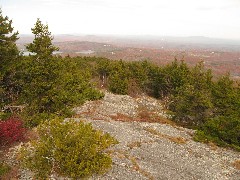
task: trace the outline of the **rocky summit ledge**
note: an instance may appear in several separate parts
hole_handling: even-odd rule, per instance
[[[101,101],[88,102],[75,110],[78,116],[77,120],[81,119],[92,123],[94,127],[110,134],[118,140],[119,144],[108,150],[113,159],[113,167],[109,172],[102,176],[95,176],[90,179],[119,179],[123,180],[136,179],[178,180],[182,179],[221,180],[227,179],[236,180],[240,180],[240,170],[234,167],[234,162],[240,159],[240,153],[232,150],[218,147],[213,145],[209,145],[193,141],[194,130],[179,127],[167,120],[169,116],[165,112],[161,102],[155,99],[146,96],[142,96],[138,98],[133,98],[126,95],[115,95],[110,93],[106,93],[105,97]]]
[[[178,180],[182,179],[221,180],[228,179],[235,180],[239,180],[240,175],[240,171],[235,168],[233,164],[236,160],[240,158],[240,153],[234,151],[208,145],[192,141],[192,135],[193,131],[188,129],[172,127],[171,125],[155,123],[139,122],[124,122],[96,120],[86,120],[92,123],[94,127],[109,133],[119,141],[119,144],[108,150],[110,152],[113,159],[113,167],[109,172],[102,176],[92,177],[92,179],[139,179]]]
[[[152,179],[161,180],[240,180],[240,169],[233,164],[240,161],[240,153],[232,150],[218,147],[212,144],[205,144],[193,141],[194,130],[192,130],[177,126],[168,119],[170,115],[167,115],[161,102],[155,99],[146,96],[142,96],[138,98],[134,98],[124,95],[116,95],[106,92],[105,96],[102,100],[86,102],[83,106],[75,108],[76,115],[75,117],[76,121],[83,120],[88,123],[92,123],[94,127],[110,134],[120,142],[106,151],[110,153],[113,160],[113,166],[106,174],[99,176],[92,176],[90,180],[111,180],[109,179],[130,180]],[[32,173],[22,169],[19,179],[33,179]],[[18,147],[14,147],[9,154],[11,160],[14,155],[14,151],[17,151]],[[52,176],[50,179],[62,180],[67,178]]]

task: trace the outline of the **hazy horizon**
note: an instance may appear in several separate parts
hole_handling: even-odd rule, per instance
[[[94,38],[96,42],[96,38],[97,39],[99,40],[103,38],[102,42],[106,42],[110,40],[112,38],[116,40],[133,40],[137,40],[141,41],[142,40],[146,40],[150,42],[153,41],[159,41],[172,42],[170,41],[177,43],[177,42],[181,42],[182,44],[192,42],[190,43],[200,44],[198,43],[209,44],[209,43],[213,44],[217,43],[218,44],[233,44],[240,45],[240,39],[222,38],[218,38],[203,36],[171,36],[151,35],[133,35],[127,34],[129,35],[113,34],[91,34],[75,33],[71,34],[69,33],[66,33],[62,34],[52,34],[52,37],[53,35],[55,41],[61,39],[60,41],[61,43],[63,37],[72,37],[72,41],[79,41],[78,37],[79,38],[85,38],[85,42],[87,37]],[[18,37],[21,39],[22,38],[29,37],[34,38],[34,36],[32,33],[24,34],[19,33]],[[94,39],[90,41],[94,42]]]
[[[193,37],[204,37],[225,39],[236,40],[240,40],[240,0],[204,0],[200,1],[196,0],[170,0],[166,1],[160,0],[123,0],[119,1],[115,0],[29,0],[28,2],[21,0],[1,0],[1,5],[3,13],[13,20],[13,25],[20,34],[31,34],[31,30],[38,17],[44,23],[48,23],[50,32],[55,35],[65,34],[80,35],[99,35],[122,36],[154,36]]]

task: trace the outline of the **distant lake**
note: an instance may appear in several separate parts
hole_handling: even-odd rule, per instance
[[[23,53],[23,56],[35,55],[37,53],[33,53],[28,51],[21,52]]]
[[[58,54],[62,54],[64,52],[58,51],[54,51],[53,54],[54,55]]]
[[[86,50],[77,52],[74,53],[81,54],[91,54],[95,52],[96,51],[89,50]]]
[[[23,54],[23,56],[36,55],[36,53],[34,53],[27,51],[22,52]],[[62,54],[64,52],[58,51],[54,51],[53,54],[54,55],[58,54]]]

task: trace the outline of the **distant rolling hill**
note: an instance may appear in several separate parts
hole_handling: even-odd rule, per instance
[[[59,47],[62,56],[68,55],[73,56],[97,56],[106,57],[112,59],[121,59],[129,61],[140,60],[148,60],[160,65],[168,63],[172,61],[176,58],[180,60],[184,59],[188,64],[193,65],[203,60],[207,68],[212,68],[216,74],[222,74],[228,72],[235,78],[240,78],[240,41],[234,40],[217,39],[195,36],[197,37],[170,37],[148,36],[131,36],[91,35],[72,35],[64,34],[62,35],[55,35],[53,41],[55,45]],[[33,36],[29,35],[20,35],[20,38],[17,43],[19,48],[25,50],[25,44],[29,43],[33,40]]]

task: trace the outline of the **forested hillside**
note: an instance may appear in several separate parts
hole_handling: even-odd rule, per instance
[[[26,46],[27,50],[35,54],[27,57],[21,55],[17,48],[16,43],[19,34],[13,30],[12,21],[0,13],[0,80],[0,106],[1,110],[0,133],[0,143],[2,147],[14,141],[21,141],[24,134],[24,129],[30,129],[34,127],[38,127],[39,142],[31,145],[37,149],[33,157],[27,148],[22,150],[22,157],[30,157],[23,160],[23,164],[34,171],[40,177],[44,178],[51,172],[51,168],[55,168],[58,173],[75,178],[88,176],[94,173],[103,173],[111,166],[111,159],[103,153],[104,149],[118,142],[109,135],[95,130],[89,125],[79,124],[72,121],[64,124],[64,119],[73,117],[73,108],[87,101],[100,99],[105,96],[101,88],[116,94],[124,94],[136,97],[146,94],[157,99],[161,100],[172,121],[174,121],[179,125],[190,128],[196,129],[195,140],[205,142],[213,142],[219,145],[240,150],[240,83],[232,80],[228,74],[215,79],[210,69],[206,69],[202,62],[193,67],[189,67],[184,61],[173,60],[172,63],[162,66],[155,65],[147,61],[129,62],[96,57],[68,57],[54,56],[53,52],[59,49],[52,44],[53,37],[48,29],[48,25],[43,25],[39,18],[32,29],[35,39]],[[53,155],[46,149],[52,149],[54,145],[59,148]],[[64,157],[68,150],[78,158]],[[73,137],[67,138],[62,134],[72,132]],[[81,142],[76,142],[84,133],[85,137]],[[85,154],[74,154],[76,150]],[[51,159],[40,159],[45,155]],[[81,162],[82,157],[90,158]],[[4,169],[1,161],[0,170]],[[16,134],[20,129],[22,133]],[[90,147],[86,150],[82,147]],[[19,136],[9,135],[12,133]],[[37,160],[32,162],[33,158]]]

